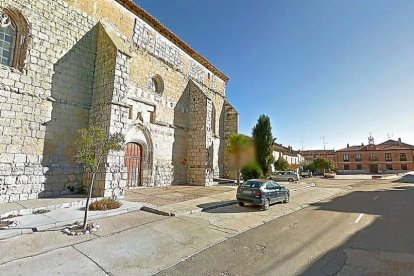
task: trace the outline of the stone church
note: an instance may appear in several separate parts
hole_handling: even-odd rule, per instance
[[[211,185],[215,177],[235,177],[230,158],[225,151],[226,139],[229,135],[238,131],[238,113],[226,99],[227,76],[143,9],[130,0],[0,0],[0,203],[67,194],[76,191],[88,182],[89,174],[84,171],[82,166],[74,161],[74,141],[78,129],[90,126],[100,126],[109,133],[122,132],[127,140],[123,151],[110,153],[97,176],[93,193],[98,196],[122,196],[126,189],[139,186],[196,185]]]

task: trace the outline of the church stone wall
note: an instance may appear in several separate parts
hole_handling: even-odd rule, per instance
[[[53,196],[66,194],[81,185],[81,168],[74,163],[71,144],[72,131],[87,125],[87,116],[92,94],[91,81],[96,41],[96,36],[92,29],[97,22],[80,11],[72,10],[68,12],[69,6],[62,1],[35,0],[0,0],[0,8],[8,7],[19,11],[29,24],[29,39],[25,69],[21,71],[4,66],[0,67],[0,203],[35,198],[39,196]]]
[[[163,186],[184,184],[197,185],[211,185],[214,177],[226,176],[225,138],[232,132],[237,132],[238,117],[235,109],[225,103],[225,82],[163,36],[141,19],[123,7],[115,0],[0,0],[0,7],[12,7],[21,12],[29,23],[30,37],[26,65],[23,72],[4,66],[0,67],[0,203],[35,198],[39,196],[53,196],[66,194],[88,184],[91,177],[73,159],[73,142],[77,129],[93,125],[102,127],[109,133],[122,132],[126,137],[126,142],[139,143],[144,148],[142,186]],[[109,153],[100,169],[94,189],[94,195],[121,197],[127,188],[127,175],[124,163],[124,151]],[[156,93],[151,85],[151,79],[156,76],[163,80],[163,90]]]

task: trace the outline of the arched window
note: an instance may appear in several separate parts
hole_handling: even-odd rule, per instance
[[[162,94],[164,90],[164,84],[162,78],[158,75],[154,75],[156,76],[151,77],[149,81],[149,87],[151,90],[152,91],[158,94]]]
[[[5,65],[10,67],[14,67],[20,70],[24,69],[24,64],[26,56],[27,47],[29,34],[29,30],[27,22],[23,16],[19,11],[12,9],[6,9],[0,10],[0,64]]]

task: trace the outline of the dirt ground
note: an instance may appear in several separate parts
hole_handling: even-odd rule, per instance
[[[225,192],[231,191],[235,188],[230,187],[212,186],[207,187],[201,186],[172,186],[168,187],[145,187],[134,189],[127,190],[125,199],[129,201],[138,202],[149,203],[158,206],[162,206],[185,201],[202,197],[208,196]]]

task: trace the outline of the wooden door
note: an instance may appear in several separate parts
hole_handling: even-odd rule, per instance
[[[132,187],[134,187],[141,186],[142,178],[142,161],[143,153],[142,146],[136,143],[128,143],[125,150],[125,167],[126,165],[128,175],[127,186]]]

